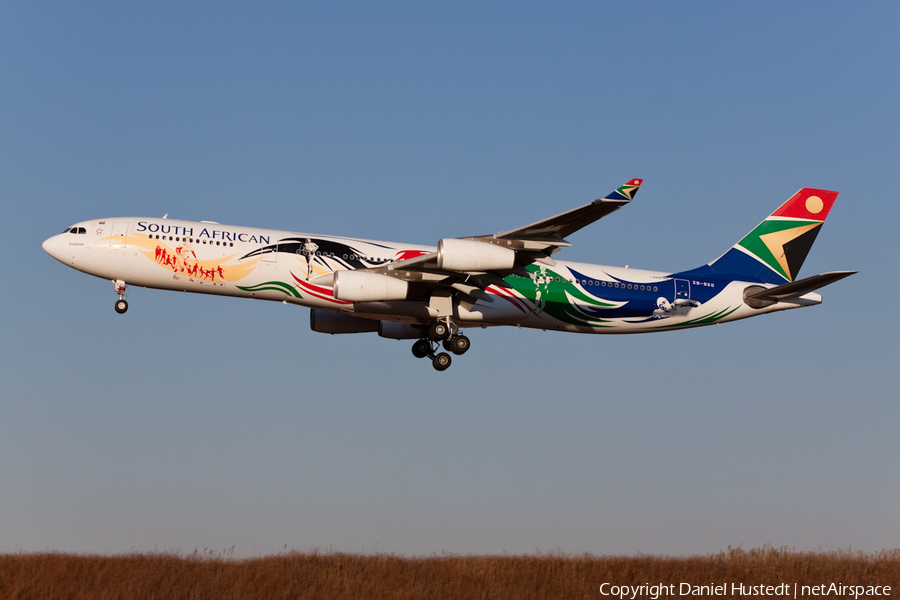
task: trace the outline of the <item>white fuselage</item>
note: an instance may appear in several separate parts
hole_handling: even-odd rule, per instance
[[[439,304],[426,298],[375,302],[349,302],[336,299],[331,288],[316,282],[337,271],[351,269],[381,269],[400,261],[436,251],[435,247],[281,231],[155,218],[111,218],[82,222],[45,241],[42,247],[60,262],[91,275],[135,286],[280,301],[383,321],[426,323],[446,314]],[[742,299],[747,282],[717,279],[681,280],[668,273],[559,261],[552,266],[536,262],[488,287],[481,298],[456,294],[452,302],[452,318],[460,327],[506,325],[589,333],[634,333],[706,325],[820,302],[818,294],[810,293],[791,303],[781,302],[761,309],[748,306]],[[413,287],[418,280],[408,272]]]

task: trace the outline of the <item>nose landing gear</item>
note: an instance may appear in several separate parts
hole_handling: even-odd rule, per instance
[[[470,347],[471,343],[468,337],[459,334],[459,328],[451,322],[436,322],[429,327],[429,337],[417,340],[412,347],[412,353],[417,358],[431,357],[433,367],[440,372],[449,368],[453,358],[447,352],[436,353],[438,342],[442,345],[444,349],[456,355],[463,355]]]
[[[124,281],[120,280],[114,280],[114,290],[119,298],[115,304],[116,313],[123,314],[128,310],[128,304],[126,300],[127,287]]]

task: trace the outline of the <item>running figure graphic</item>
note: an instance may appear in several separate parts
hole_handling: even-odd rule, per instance
[[[313,260],[316,256],[316,251],[320,248],[316,243],[312,242],[310,238],[307,237],[302,247],[301,253],[306,256],[307,264],[307,280],[312,279],[312,264]]]

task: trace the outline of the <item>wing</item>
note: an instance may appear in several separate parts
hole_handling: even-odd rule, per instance
[[[522,227],[490,235],[468,237],[452,240],[454,250],[459,249],[472,262],[467,267],[464,260],[446,260],[440,248],[451,245],[442,239],[438,251],[376,268],[365,270],[407,280],[410,285],[410,298],[427,296],[436,287],[456,290],[476,300],[492,301],[491,297],[483,291],[492,285],[507,287],[502,278],[512,273],[529,277],[530,273],[523,267],[536,261],[552,266],[556,264],[549,256],[563,247],[572,246],[565,237],[617,210],[632,200],[643,180],[632,179],[606,196],[586,205]],[[315,281],[321,285],[332,286],[333,275],[328,275]]]
[[[522,227],[488,236],[483,236],[468,238],[480,240],[491,237],[504,240],[530,240],[564,242],[558,245],[569,245],[564,238],[615,211],[631,201],[642,183],[642,179],[633,179],[606,196],[586,205]]]
[[[499,245],[526,253],[539,253],[548,256],[562,247],[572,246],[564,238],[620,208],[631,201],[642,184],[643,179],[632,179],[606,196],[588,204],[519,228],[490,235],[466,237],[462,239]],[[393,264],[392,268],[422,267],[426,265],[436,266],[437,252]],[[522,257],[533,260],[534,256]]]

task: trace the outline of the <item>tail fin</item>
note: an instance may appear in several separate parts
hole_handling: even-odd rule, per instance
[[[839,192],[805,188],[796,193],[767,218],[718,259],[694,271],[712,271],[709,275],[729,276],[748,281],[764,283],[782,284],[794,281]]]

